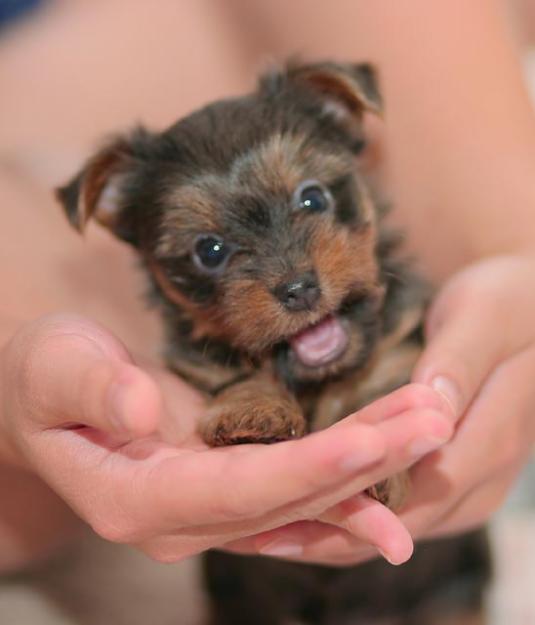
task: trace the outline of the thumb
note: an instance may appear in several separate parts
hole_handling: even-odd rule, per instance
[[[421,357],[414,370],[412,381],[431,386],[447,399],[457,419],[461,417],[478,393],[486,379],[499,363],[523,347],[524,336],[521,331],[522,324],[511,324],[511,307],[502,306],[496,295],[496,288],[481,288],[485,276],[481,276],[479,271],[471,271],[450,283],[439,295],[430,311],[427,322],[427,344]]]
[[[86,426],[124,437],[134,438],[148,435],[156,429],[160,408],[160,394],[151,376],[134,365],[125,347],[112,335],[103,328],[86,319],[69,315],[54,315],[42,318],[24,327],[12,340],[2,354],[2,367],[7,380],[7,392],[8,420],[23,420],[26,427],[34,430]]]

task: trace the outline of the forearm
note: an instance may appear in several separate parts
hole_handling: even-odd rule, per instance
[[[320,10],[310,11],[310,4],[304,0],[288,3],[276,0],[269,3],[254,2],[251,9],[262,22],[266,48],[281,56],[299,51],[314,58],[329,56],[347,60],[368,59],[379,65],[386,104],[386,138],[389,155],[389,176],[397,213],[410,234],[411,244],[433,276],[443,277],[468,262],[487,255],[532,246],[535,241],[535,221],[532,207],[535,203],[535,119],[523,81],[520,65],[498,0],[435,2],[416,0],[398,2],[339,0]]]

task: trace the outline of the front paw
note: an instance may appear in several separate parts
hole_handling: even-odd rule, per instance
[[[300,437],[305,434],[306,423],[296,403],[285,399],[258,398],[253,401],[248,402],[228,400],[222,403],[216,403],[209,409],[201,429],[201,434],[205,442],[211,446],[223,446],[250,443],[272,443]]]

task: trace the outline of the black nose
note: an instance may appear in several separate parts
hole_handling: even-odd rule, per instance
[[[278,300],[290,311],[299,311],[312,310],[320,297],[321,293],[316,274],[313,272],[309,272],[296,279],[286,283],[281,283],[274,289],[274,293]]]

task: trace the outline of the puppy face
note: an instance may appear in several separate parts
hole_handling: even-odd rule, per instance
[[[72,183],[58,192],[72,222],[81,230],[91,216],[137,247],[156,286],[165,299],[185,313],[191,322],[192,339],[219,339],[250,356],[276,355],[292,379],[299,381],[320,380],[365,362],[375,338],[377,313],[383,299],[376,256],[376,214],[356,169],[355,156],[362,144],[361,119],[364,109],[378,109],[379,101],[368,66],[320,65],[293,67],[263,79],[256,93],[239,99],[217,102],[193,114],[157,136],[141,130],[119,139],[96,155]]]

